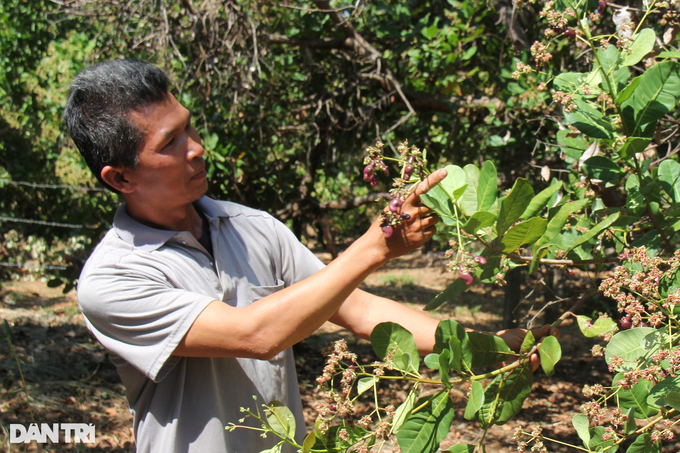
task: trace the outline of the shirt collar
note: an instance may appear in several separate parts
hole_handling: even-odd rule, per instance
[[[157,229],[143,224],[130,217],[127,211],[125,202],[118,207],[114,217],[113,228],[122,240],[145,252],[149,252],[157,249],[175,236],[184,233],[174,231]],[[220,217],[229,217],[229,215],[222,207],[219,203],[203,195],[195,204],[201,209],[211,223],[211,224]]]

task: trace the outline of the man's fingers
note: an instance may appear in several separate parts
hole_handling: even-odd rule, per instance
[[[540,365],[540,358],[538,354],[532,354],[530,359],[530,363],[532,372],[536,371]]]
[[[545,325],[541,327],[534,329],[531,330],[532,333],[537,340],[545,336],[546,336],[550,335],[551,329],[550,325]]]
[[[414,195],[417,196],[427,192],[441,181],[447,176],[447,171],[442,168],[432,173],[424,180],[419,183],[414,191]]]

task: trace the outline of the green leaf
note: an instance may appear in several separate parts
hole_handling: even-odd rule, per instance
[[[572,423],[579,437],[583,441],[583,445],[587,447],[590,441],[589,420],[587,416],[583,414],[577,414],[572,418]]]
[[[449,361],[450,367],[460,374],[462,373],[461,363],[463,359],[463,353],[461,340],[456,337],[451,337],[449,341],[449,345],[451,353]]]
[[[474,453],[476,445],[464,444],[456,444],[448,449],[446,452],[451,453]]]
[[[618,371],[627,371],[633,369],[637,363],[638,359],[645,354],[646,349],[643,345],[643,339],[648,335],[656,331],[655,329],[647,327],[639,327],[616,333],[610,341],[606,349],[605,356],[606,363],[610,364],[613,357],[617,356],[623,359],[626,363],[622,366],[615,369]]]
[[[651,417],[657,414],[658,410],[649,406],[648,399],[652,385],[652,383],[641,378],[638,383],[634,385],[631,389],[619,389],[617,393],[617,400],[620,407],[625,410],[632,408],[643,417]],[[614,385],[624,377],[623,373],[618,373],[613,380]]]
[[[553,86],[557,91],[561,91],[569,93],[574,92],[581,86],[581,79],[584,73],[568,72],[564,72],[555,77],[553,81]]]
[[[635,91],[641,82],[642,76],[639,76],[631,80],[631,81],[624,89],[619,92],[619,94],[615,100],[615,104],[619,106],[628,99]]]
[[[498,178],[496,169],[494,165],[491,161],[485,161],[483,166],[480,172],[477,191],[478,199],[478,211],[486,211],[493,206],[497,198],[497,178]]]
[[[437,353],[431,353],[427,355],[426,355],[424,359],[424,364],[430,369],[435,370],[439,370],[439,354]]]
[[[419,355],[417,347],[413,336],[411,332],[396,323],[387,322],[378,324],[373,330],[370,336],[370,341],[375,352],[381,359],[385,358],[390,350],[395,349],[394,362],[400,370],[418,373]]]
[[[568,202],[561,206],[556,214],[550,220],[544,234],[534,248],[534,256],[538,256],[537,251],[543,244],[546,244],[551,241],[559,234],[560,234],[570,215],[584,208],[589,202],[587,199]]]
[[[277,444],[273,447],[271,449],[263,450],[259,453],[282,453],[282,442]]]
[[[547,206],[547,205],[554,193],[558,191],[562,187],[562,183],[561,181],[551,185],[537,194],[531,201],[529,205],[524,212],[521,217],[521,219],[525,220],[533,217],[539,214],[542,209]]]
[[[451,351],[447,349],[441,352],[439,356],[439,368],[440,376],[442,383],[448,388],[452,387],[450,386],[449,379],[450,365]]]
[[[477,51],[477,46],[473,46],[469,48],[461,55],[461,59],[465,61],[470,59],[474,56]]]
[[[490,212],[484,211],[478,211],[470,217],[463,227],[462,230],[470,234],[474,234],[481,229],[486,228],[493,225],[496,221],[496,215]]]
[[[623,66],[630,66],[639,63],[643,57],[653,50],[656,38],[654,31],[648,28],[646,28],[636,35],[630,49],[630,54],[624,58],[621,64]]]
[[[524,353],[528,353],[533,347],[535,344],[536,340],[532,332],[529,330],[526,334],[523,340],[520,350],[520,352]]]
[[[467,420],[473,420],[476,414],[480,409],[484,403],[484,390],[481,384],[477,381],[473,381],[471,385],[471,389],[470,394],[466,408],[464,414],[464,418]]]
[[[485,388],[485,402],[476,417],[484,429],[494,424],[501,425],[505,423],[520,411],[523,403],[530,392],[533,381],[533,374],[528,366],[526,366],[498,376]]]
[[[463,327],[455,321],[451,320],[444,320],[439,323],[435,333],[435,342],[434,351],[440,353],[447,349],[452,350],[451,362],[452,366],[460,373],[463,367],[469,370],[471,366],[472,358],[472,351],[470,347],[470,341],[467,333]]]
[[[665,399],[665,404],[676,410],[680,410],[680,392],[670,392],[665,396],[664,401]]]
[[[437,308],[451,300],[466,291],[469,287],[464,281],[460,279],[456,279],[453,283],[448,286],[444,291],[440,293],[433,299],[428,303],[424,310],[428,311],[433,310]]]
[[[638,137],[628,137],[624,145],[616,152],[624,159],[631,159],[635,154],[643,152],[647,147],[651,141],[651,139],[642,138]]]
[[[637,88],[626,101],[621,104],[622,118],[627,130],[627,136],[651,137],[655,129],[656,121],[674,109],[680,99],[680,84],[679,63],[672,61],[664,61],[647,69],[643,74]]]
[[[680,202],[680,163],[677,162],[670,159],[662,161],[658,169],[658,176],[662,187],[672,198],[675,203]]]
[[[591,322],[591,318],[581,315],[577,315],[577,321],[578,325],[583,335],[589,338],[592,338],[604,335],[617,327],[616,323],[613,319],[606,317],[599,317],[594,324]]]
[[[604,441],[603,436],[605,433],[605,428],[602,426],[598,426],[590,429],[591,439],[588,448],[591,451],[597,451],[602,452],[606,448],[607,453],[614,453],[618,449],[618,445],[614,445],[613,439]]]
[[[626,415],[629,419],[625,422],[624,429],[624,433],[626,434],[630,434],[636,431],[637,429],[637,425],[635,419],[635,409],[632,407],[626,411]]]
[[[302,448],[302,452],[305,453],[309,453],[312,449],[316,442],[316,435],[314,431],[313,431],[309,433],[308,433],[303,442]]]
[[[411,413],[397,434],[398,443],[404,453],[435,453],[448,433],[455,414],[455,410],[447,392],[444,391],[428,401],[428,397],[419,399],[416,404],[419,408],[422,404],[426,404],[419,412]]]
[[[469,346],[472,358],[471,367],[478,368],[490,366],[509,359],[516,355],[507,345],[501,337],[494,335],[483,334],[478,332],[468,332]]]
[[[598,235],[604,230],[610,227],[613,223],[617,221],[620,215],[620,211],[616,213],[607,217],[586,233],[570,246],[566,253],[585,243],[589,241],[593,238]]]
[[[580,133],[576,134],[566,128],[557,132],[557,143],[564,154],[574,160],[579,160],[584,152],[590,145],[590,144],[585,135]]]
[[[607,76],[611,75],[613,69],[617,66],[617,62],[620,56],[620,54],[616,46],[608,46],[606,49],[600,48],[597,51],[597,61],[601,64],[601,68]]]
[[[452,196],[455,191],[460,188],[467,184],[466,179],[467,177],[465,171],[461,167],[454,165],[449,165],[444,168],[447,170],[447,175],[439,184],[448,194]]]
[[[613,127],[608,119],[599,111],[586,102],[581,100],[573,100],[578,108],[570,112],[563,113],[567,122],[577,128],[582,132],[587,135],[594,138],[605,139],[613,138]]]
[[[603,156],[594,156],[583,162],[583,170],[586,175],[591,178],[607,181],[617,181],[621,179],[624,173],[618,165],[611,160]]]
[[[458,201],[466,191],[468,187],[468,185],[466,184],[456,189],[453,193],[453,198],[457,200]]]
[[[455,217],[451,200],[445,190],[438,185],[430,189],[427,193],[420,195],[420,199],[423,204],[437,213],[445,224],[450,225],[455,225]]]
[[[458,197],[457,198],[459,205],[466,216],[470,216],[477,212],[478,208],[478,187],[480,175],[480,170],[475,166],[471,164],[464,166],[466,177],[467,186],[462,196]]]
[[[357,384],[357,394],[360,395],[364,393],[368,390],[374,387],[374,385],[378,380],[379,379],[375,376],[370,376],[372,377],[365,377],[360,379]]]
[[[527,180],[523,178],[518,178],[515,182],[509,194],[505,197],[501,203],[500,210],[496,226],[496,232],[498,236],[502,236],[520,217],[529,205],[534,194],[533,188]]]
[[[282,403],[278,401],[272,401],[266,405],[266,419],[272,430],[284,437],[293,438],[295,437],[296,427],[296,422],[293,413]]]
[[[429,40],[433,39],[437,34],[439,30],[438,26],[436,21],[434,24],[428,27],[424,27],[421,31],[422,34]]]
[[[412,390],[408,395],[405,401],[397,408],[393,417],[392,428],[393,433],[398,433],[401,428],[414,407],[416,399],[416,395]]]
[[[554,374],[554,366],[561,358],[561,347],[557,338],[553,336],[546,336],[538,346],[538,350],[541,361],[541,365],[546,375],[550,376]]]
[[[510,253],[515,251],[524,244],[532,244],[538,240],[544,233],[547,227],[548,221],[542,218],[535,217],[514,226],[503,236],[501,243],[504,253]]]
[[[680,392],[680,375],[675,377],[668,377],[664,379],[652,388],[647,399],[647,403],[659,407],[667,405],[665,398],[670,394]]]
[[[660,52],[657,56],[658,59],[673,58],[680,58],[680,52],[678,51],[662,51],[664,52]]]
[[[662,450],[660,442],[653,442],[650,433],[644,433],[639,435],[626,451],[628,453],[661,453]]]

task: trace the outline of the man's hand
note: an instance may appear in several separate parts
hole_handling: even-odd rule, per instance
[[[526,335],[527,331],[526,329],[515,328],[517,329],[513,329],[503,330],[496,333],[496,335],[502,338],[513,351],[518,352]],[[559,340],[559,330],[555,328],[551,328],[549,324],[542,327],[534,329],[531,331],[538,343],[541,338],[549,335],[556,336]],[[535,352],[530,358],[532,371],[536,371],[540,364],[540,356]],[[506,365],[511,362],[502,362],[501,366]]]
[[[428,191],[446,177],[447,173],[445,169],[440,169],[430,174],[425,180],[419,183],[409,197],[404,201],[400,212],[408,215],[408,219],[394,227],[394,232],[387,238],[380,226],[380,219],[374,222],[369,230],[363,238],[372,242],[366,247],[376,247],[379,254],[386,261],[407,254],[420,247],[436,233],[436,225],[440,219],[430,209],[422,204],[420,196]]]

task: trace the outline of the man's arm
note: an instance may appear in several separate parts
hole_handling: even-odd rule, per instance
[[[423,355],[433,352],[435,341],[435,332],[439,321],[421,310],[416,310],[392,300],[376,296],[361,290],[357,288],[347,299],[336,313],[331,317],[330,321],[347,329],[361,338],[368,339],[375,326],[384,322],[393,322],[399,324],[413,334],[419,351]],[[512,350],[518,351],[528,330],[517,328],[495,332],[482,332],[488,334],[501,336]],[[551,329],[549,325],[531,330],[537,340],[548,335],[559,335],[558,329]],[[531,359],[533,371],[540,365],[538,354],[534,354]]]
[[[268,359],[310,335],[327,320],[336,313],[343,303],[367,276],[390,259],[406,254],[418,248],[436,232],[437,216],[431,216],[431,211],[420,203],[419,195],[426,192],[446,176],[445,169],[433,173],[418,186],[402,207],[402,212],[411,216],[387,239],[379,226],[379,221],[374,222],[367,232],[347,249],[342,255],[316,274],[283,290],[259,300],[249,306],[236,308],[215,300],[200,314],[175,350],[173,355],[201,357],[244,357]]]
[[[385,322],[394,322],[404,327],[413,334],[420,353],[424,355],[432,352],[435,340],[435,332],[439,321],[421,310],[416,310],[398,302],[371,294],[357,288],[347,299],[340,308],[329,320],[330,321],[349,330],[355,335],[364,339],[369,339],[372,331],[376,325]]]

